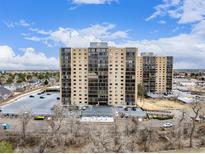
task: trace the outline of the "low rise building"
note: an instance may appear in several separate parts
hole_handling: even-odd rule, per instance
[[[12,96],[12,92],[5,88],[1,86],[0,89],[0,100],[5,100],[11,96]]]

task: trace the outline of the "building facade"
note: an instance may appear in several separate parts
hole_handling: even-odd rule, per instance
[[[139,68],[138,69],[138,84],[141,84],[143,88],[146,93],[149,92],[158,94],[162,94],[173,91],[172,90],[172,86],[173,72],[173,57],[169,56],[156,56],[152,53],[142,53],[140,57],[137,58],[138,62],[137,63]]]
[[[164,68],[166,73],[172,75],[172,59],[165,57],[165,59],[162,58],[165,62],[161,63],[161,58],[155,57],[156,58],[150,58],[146,55],[145,57],[139,55],[137,48],[124,48],[108,47],[106,42],[97,43],[97,42],[91,43],[89,48],[60,48],[60,54],[61,94],[61,98],[63,105],[75,105],[79,106],[88,105],[111,105],[116,106],[129,105],[131,106],[137,104],[137,90],[138,84],[142,84],[148,92],[150,88],[153,92],[159,89],[164,92],[171,89],[172,76],[162,75],[165,74],[160,71]],[[161,82],[160,87],[155,83]],[[163,74],[156,78],[155,76],[159,74]],[[166,86],[161,86],[161,84],[166,84]]]

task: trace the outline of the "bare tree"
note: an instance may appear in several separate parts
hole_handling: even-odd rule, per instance
[[[176,133],[177,133],[176,137],[176,141],[178,149],[181,149],[182,147],[182,140],[183,136],[184,124],[183,125],[185,118],[185,111],[182,111],[182,113],[181,118],[180,118],[176,127]]]
[[[152,143],[154,140],[154,130],[148,127],[145,128],[145,129],[141,131],[140,136],[140,140],[139,141],[141,142],[142,146],[144,152],[150,152],[150,148]]]
[[[197,96],[195,100],[195,101],[192,107],[192,111],[194,112],[194,116],[191,116],[192,121],[192,125],[190,134],[190,138],[189,147],[193,147],[193,136],[195,131],[197,118],[199,117],[199,113],[201,109],[201,104],[199,102]]]
[[[106,152],[108,150],[106,146],[106,142],[108,141],[105,141],[109,139],[105,137],[106,135],[106,131],[105,127],[101,127],[101,129],[99,126],[93,125],[91,126],[95,126],[91,128],[93,129],[91,130],[93,130],[89,137],[90,144],[87,146],[87,150],[90,152],[96,152],[94,153],[98,152],[96,153],[101,152]]]
[[[32,117],[31,112],[24,112],[20,114],[21,125],[22,129],[22,137],[24,141],[26,138],[26,133],[27,127],[29,123],[29,121],[30,121]]]
[[[42,141],[39,147],[39,153],[43,153],[47,147],[49,143],[50,141],[51,143],[54,139],[54,143],[59,146],[60,146],[61,142],[61,132],[60,130],[63,124],[63,118],[64,120],[63,112],[63,108],[61,107],[56,107],[53,112],[53,116],[48,118],[47,121],[48,125],[50,129],[48,130],[47,135],[42,138]]]
[[[41,144],[40,144],[38,152],[40,153],[44,153],[45,150],[51,137],[48,135],[43,137],[43,141],[41,141]]]
[[[123,152],[127,151],[126,150],[126,148],[127,142],[126,144],[127,139],[126,134],[128,132],[124,133],[122,132],[126,130],[122,129],[124,124],[125,125],[127,125],[125,121],[124,122],[124,118],[123,120],[115,119],[114,124],[113,142],[112,143],[112,151],[116,153]],[[126,126],[124,127],[128,128]]]

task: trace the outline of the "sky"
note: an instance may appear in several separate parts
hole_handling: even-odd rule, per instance
[[[59,47],[89,47],[89,42],[96,41],[105,41],[109,43],[109,46],[126,47],[138,47],[140,52],[154,52],[155,55],[170,56],[174,56],[174,69],[205,69],[205,0],[0,0],[0,70],[14,70],[59,69]]]

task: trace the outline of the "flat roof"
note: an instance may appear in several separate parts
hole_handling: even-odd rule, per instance
[[[128,108],[126,111],[124,108],[120,107],[103,106],[92,106],[94,107],[89,107],[84,110],[81,111],[81,116],[84,117],[93,117],[91,116],[98,117],[111,117],[115,116],[116,112],[121,113],[127,114],[128,116],[137,117],[146,117],[146,112],[145,112],[139,108],[134,108],[134,111],[133,109],[128,107]]]
[[[86,108],[87,109],[81,111],[81,115],[84,117],[99,116],[97,117],[101,116],[105,116],[112,117],[113,115],[112,107],[104,106],[93,106]]]

